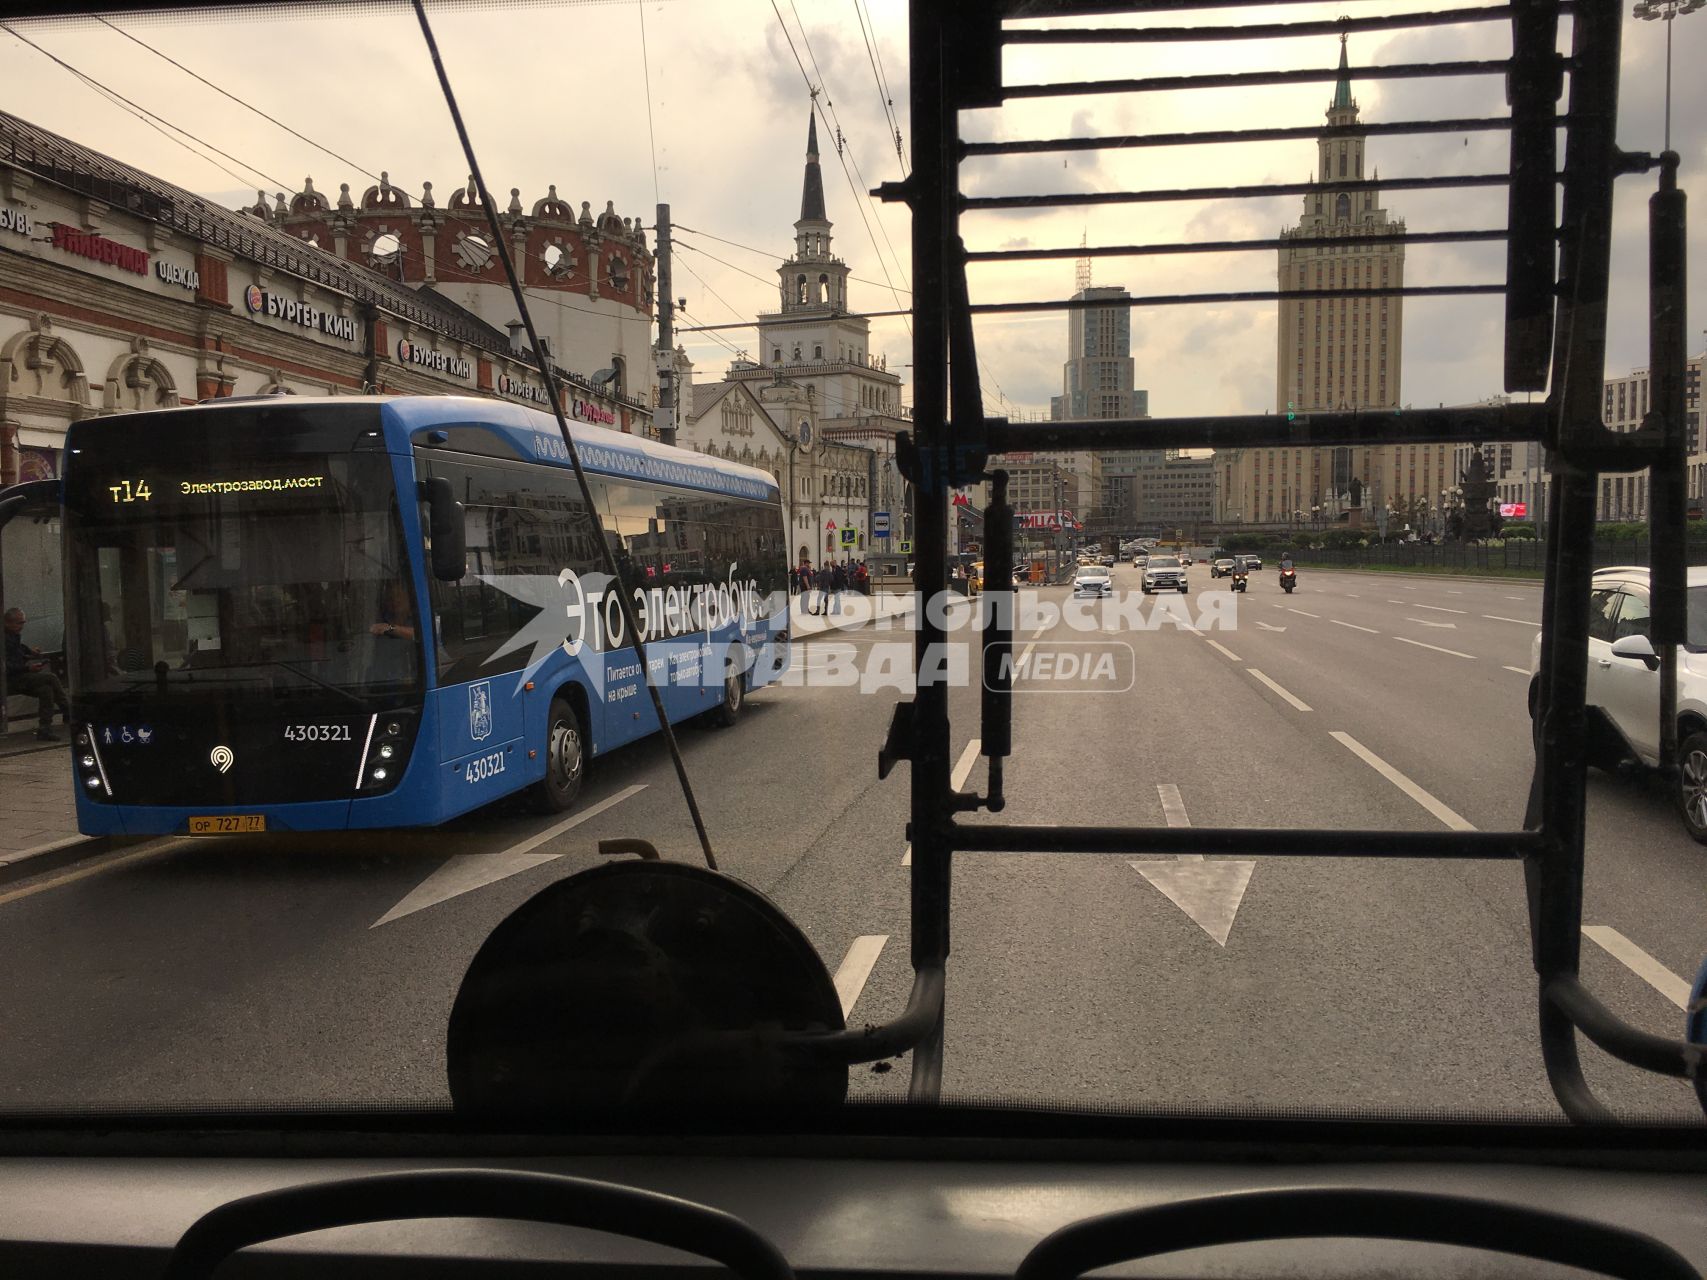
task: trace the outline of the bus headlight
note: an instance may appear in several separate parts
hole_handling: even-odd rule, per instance
[[[394,710],[381,713],[374,719],[356,782],[357,794],[371,794],[391,789],[399,783],[405,771],[418,727],[418,713],[412,710]]]

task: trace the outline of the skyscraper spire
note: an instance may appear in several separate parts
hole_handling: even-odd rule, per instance
[[[1350,108],[1354,106],[1351,93],[1347,48],[1347,34],[1341,33],[1341,52],[1339,64],[1339,76],[1331,107],[1335,109],[1342,108]]]
[[[800,221],[827,221],[822,178],[820,169],[815,113],[809,114],[809,130],[800,217]]]

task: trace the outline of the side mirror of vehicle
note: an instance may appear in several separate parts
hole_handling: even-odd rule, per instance
[[[466,537],[463,505],[456,500],[454,487],[447,477],[434,477],[422,483],[423,496],[429,508],[429,535],[431,543],[431,566],[435,578],[442,581],[460,581],[466,574]]]
[[[1638,634],[1632,634],[1620,638],[1612,644],[1611,652],[1613,656],[1626,659],[1641,660],[1651,671],[1659,668],[1659,658],[1648,637]]]

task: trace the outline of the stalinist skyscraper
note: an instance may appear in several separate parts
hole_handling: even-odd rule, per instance
[[[1282,231],[1277,270],[1279,291],[1398,288],[1404,284],[1405,245],[1370,238],[1403,233],[1405,224],[1379,205],[1378,170],[1369,166],[1342,35],[1339,74],[1300,223]],[[1402,297],[1286,298],[1279,300],[1275,411],[1282,413],[1391,409],[1401,404]],[[1270,448],[1223,451],[1217,453],[1218,517],[1226,522],[1282,522],[1299,512],[1307,520],[1315,507],[1331,517],[1356,487],[1367,510],[1395,495],[1426,495],[1445,484],[1450,451],[1445,445],[1341,448]]]

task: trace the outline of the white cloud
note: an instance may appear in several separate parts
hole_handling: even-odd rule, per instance
[[[644,6],[653,102],[649,128],[637,5],[441,8],[432,17],[490,185],[530,203],[554,183],[563,198],[652,220],[655,183],[679,223],[781,256],[789,251],[799,201],[807,88],[769,0],[671,0]],[[411,14],[346,6],[323,18],[250,13],[186,20],[154,16],[122,20],[136,35],[355,162],[343,164],[236,106],[96,23],[31,23],[24,32],[89,74],[271,176],[236,178],[182,149],[4,33],[0,107],[230,205],[252,199],[254,188],[296,190],[306,174],[331,195],[346,180],[357,195],[381,169],[413,195],[430,179],[442,197],[467,175]],[[857,276],[855,307],[887,311],[898,304],[881,282],[911,280],[907,211],[856,194],[864,188],[901,176],[887,117],[853,5],[820,0],[781,5],[810,78],[814,56],[850,151],[846,177],[830,131],[820,127],[826,193],[839,251]],[[1158,415],[1263,411],[1273,404],[1274,306],[1152,308],[1133,315],[1138,378]],[[1316,85],[1032,100],[966,115],[966,137],[1037,138],[1320,122],[1331,87]],[[1156,189],[1305,179],[1316,152],[1310,142],[1110,150],[1022,157],[967,166],[969,191]],[[973,247],[1032,247],[1269,237],[1297,217],[1298,198],[1115,206],[967,217]],[[1283,42],[1010,48],[1008,79],[1034,82],[1332,64],[1339,50],[1332,36]],[[1404,395],[1415,403],[1470,401],[1499,390],[1498,300],[1412,301],[1406,310]],[[1066,353],[1066,316],[1058,313],[979,322],[984,373],[1022,408],[1046,409]],[[684,251],[676,288],[701,322],[744,321],[775,304],[774,260],[702,238],[699,246],[732,266]],[[1264,253],[1098,259],[1094,279],[1145,294],[1272,287],[1275,257]],[[1621,183],[1608,359],[1613,372],[1645,363],[1645,177]],[[1355,82],[1365,120],[1502,110],[1498,80]],[[1707,171],[1707,79],[1692,74],[1707,52],[1707,19],[1676,23],[1673,128],[1687,186]],[[1622,145],[1658,150],[1664,33],[1658,25],[1629,23],[1625,33]],[[1384,175],[1504,168],[1503,134],[1373,139],[1369,154]],[[1510,39],[1492,22],[1472,29],[1353,37],[1353,63],[1505,55]],[[1502,192],[1387,192],[1383,203],[1414,230],[1504,223]],[[972,288],[980,300],[1065,298],[1073,289],[1071,259],[977,269]],[[1408,273],[1417,283],[1500,277],[1504,253],[1496,246],[1411,247]],[[877,46],[908,144],[905,3],[871,0]],[[901,319],[874,319],[872,348],[908,376],[910,337]],[[1334,18],[1343,4],[1292,5],[1226,20]],[[1707,253],[1691,254],[1691,317],[1707,316]],[[716,376],[729,353],[706,335],[689,335],[703,376]],[[753,332],[735,330],[727,342],[751,349]]]

